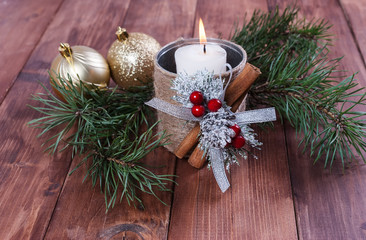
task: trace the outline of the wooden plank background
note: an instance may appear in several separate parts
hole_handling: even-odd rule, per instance
[[[151,35],[164,45],[182,36],[187,38],[197,36],[198,18],[203,18],[208,36],[229,38],[234,23],[242,23],[245,11],[250,16],[254,9],[269,10],[278,6],[282,10],[296,1],[262,0],[232,0],[228,1],[204,0],[171,1],[167,0],[127,0],[123,1],[101,0],[62,0],[52,1],[38,0],[28,1],[0,1],[0,81],[2,85],[0,92],[0,157],[0,239],[262,239],[366,239],[366,166],[352,164],[343,172],[337,164],[331,172],[324,170],[322,164],[313,165],[308,153],[303,154],[298,151],[294,131],[288,124],[275,123],[275,129],[267,131],[255,129],[264,145],[262,151],[256,151],[259,160],[250,158],[238,167],[233,167],[230,176],[232,187],[223,195],[219,190],[211,172],[204,168],[200,170],[193,169],[186,161],[177,159],[163,148],[156,150],[145,158],[152,164],[168,166],[159,173],[176,174],[178,185],[171,187],[175,193],[159,193],[160,197],[169,204],[163,205],[152,196],[142,196],[146,209],[135,208],[123,202],[106,214],[103,195],[98,188],[92,189],[89,179],[82,184],[85,169],[81,169],[68,176],[80,159],[71,160],[70,154],[66,152],[52,156],[42,152],[40,145],[45,138],[37,139],[39,131],[28,127],[26,122],[41,115],[27,107],[31,94],[44,91],[36,81],[48,84],[48,69],[52,60],[57,54],[58,42],[68,42],[72,45],[86,45],[94,48],[105,56],[110,45],[115,39],[114,31],[120,24],[132,32],[143,32]],[[300,14],[309,18],[324,18],[333,24],[332,32],[336,35],[335,45],[332,49],[331,57],[345,56],[340,69],[358,73],[357,78],[361,86],[366,86],[365,44],[366,40],[365,18],[366,0],[297,0],[297,5],[302,8]]]

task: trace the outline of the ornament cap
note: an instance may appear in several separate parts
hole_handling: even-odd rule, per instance
[[[70,65],[73,65],[72,50],[69,44],[67,43],[60,43],[59,50],[60,53],[62,57],[64,57]]]
[[[124,28],[120,28],[122,27],[118,26],[117,30],[115,34],[116,34],[118,39],[120,42],[124,42],[128,39],[129,35],[126,29]]]
[[[67,43],[60,43],[59,49],[58,49],[62,57],[63,56],[65,58],[70,58],[72,55],[72,50],[69,44]]]

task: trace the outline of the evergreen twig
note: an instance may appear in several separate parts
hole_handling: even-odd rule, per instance
[[[365,105],[365,91],[355,83],[353,75],[344,79],[341,75],[341,71],[337,70],[340,59],[328,59],[328,47],[331,42],[330,34],[328,32],[331,26],[324,20],[306,22],[305,19],[298,19],[298,8],[287,8],[282,13],[277,9],[267,13],[255,11],[250,21],[244,23],[243,28],[235,32],[232,40],[243,46],[248,51],[248,61],[260,68],[263,74],[250,90],[249,105],[265,104],[275,106],[281,117],[287,119],[293,127],[297,130],[298,136],[303,136],[300,144],[304,144],[304,150],[310,149],[310,155],[314,157],[314,163],[324,157],[324,167],[332,165],[338,156],[343,166],[352,159],[356,159],[355,152],[365,161],[364,155],[366,146],[363,140],[366,136],[365,127],[365,112],[354,110],[357,105]]]
[[[137,201],[142,204],[141,200],[137,195],[137,190],[156,196],[154,187],[161,191],[169,191],[166,184],[172,181],[170,175],[156,175],[146,168],[141,160],[150,152],[160,146],[166,145],[166,136],[163,131],[154,135],[153,131],[157,123],[150,125],[148,119],[150,109],[143,104],[152,96],[152,85],[141,87],[136,92],[121,91],[116,88],[111,90],[99,90],[94,87],[86,86],[80,82],[78,86],[72,85],[71,78],[67,81],[59,78],[60,86],[52,79],[52,86],[61,94],[65,101],[60,100],[43,85],[46,93],[39,93],[33,96],[34,100],[40,102],[43,106],[30,106],[45,116],[28,122],[31,126],[43,129],[39,136],[49,132],[54,135],[48,138],[46,150],[53,154],[59,149],[62,142],[66,145],[59,150],[64,150],[71,146],[73,150],[73,156],[78,153],[86,155],[71,173],[83,164],[87,164],[88,168],[86,176],[90,176],[94,187],[98,183],[105,194],[106,206],[107,210],[115,205],[120,185],[122,190],[120,200],[124,198],[130,203]],[[141,125],[147,125],[147,130],[141,134]]]

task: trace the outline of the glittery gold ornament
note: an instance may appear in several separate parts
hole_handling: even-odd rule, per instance
[[[94,85],[99,88],[102,89],[107,87],[109,83],[110,77],[110,73],[108,64],[102,55],[95,50],[91,48],[84,46],[74,46],[71,48],[69,44],[65,43],[61,43],[59,49],[60,54],[53,61],[51,67],[50,73],[56,84],[61,85],[60,78],[65,80],[69,80],[69,75],[71,79],[74,86],[78,86],[80,80],[88,86]],[[60,93],[56,91],[57,95],[61,96]],[[69,82],[64,82],[67,84]]]
[[[152,80],[152,78],[154,67],[154,55],[160,50],[161,46],[155,39],[148,35],[141,33],[127,33],[126,29],[119,27],[116,33],[117,39],[111,46],[108,52],[107,60],[110,66],[112,78],[121,88],[126,89],[135,86],[141,86]]]

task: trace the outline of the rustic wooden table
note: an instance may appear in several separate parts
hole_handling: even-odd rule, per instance
[[[254,9],[273,10],[277,3],[282,10],[292,1],[260,0],[210,0],[187,0],[183,1],[159,0],[126,0],[122,1],[110,0],[30,0],[1,0],[0,5],[0,100],[0,160],[0,239],[207,239],[366,239],[366,166],[350,166],[342,173],[341,167],[335,166],[332,172],[323,169],[322,164],[313,165],[308,153],[303,154],[298,151],[294,130],[277,122],[273,130],[265,131],[257,130],[264,147],[256,153],[259,158],[241,162],[241,167],[232,167],[231,180],[232,186],[224,195],[220,192],[212,174],[206,168],[197,170],[189,166],[186,160],[179,160],[162,148],[149,155],[151,163],[168,166],[160,172],[179,175],[174,193],[159,194],[168,205],[163,205],[153,197],[142,196],[147,209],[136,209],[123,202],[106,214],[103,195],[98,188],[92,189],[90,181],[82,182],[84,171],[80,170],[69,177],[68,173],[77,165],[78,159],[71,161],[71,153],[65,152],[52,156],[46,154],[40,146],[44,139],[36,139],[39,130],[27,127],[28,120],[41,116],[29,108],[31,94],[43,91],[37,81],[48,83],[48,71],[51,61],[56,55],[59,42],[68,42],[72,45],[86,45],[95,48],[105,56],[110,45],[115,39],[114,33],[117,25],[122,25],[132,32],[139,31],[152,35],[163,45],[180,37],[191,37],[197,34],[198,17],[203,18],[208,36],[215,37],[219,34],[228,37],[235,21],[242,22],[245,12],[252,13]],[[366,27],[366,0],[297,0],[302,15],[311,18],[324,18],[334,25],[332,31],[336,36],[336,47],[332,48],[332,57],[345,55],[340,68],[358,73],[359,84],[366,87]]]

